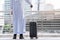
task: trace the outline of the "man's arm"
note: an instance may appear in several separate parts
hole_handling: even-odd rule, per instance
[[[24,0],[29,4],[30,4],[31,9],[33,6],[29,0]]]
[[[31,5],[31,2],[29,0],[25,0],[27,3]]]

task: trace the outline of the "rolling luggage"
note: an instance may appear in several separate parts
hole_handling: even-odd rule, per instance
[[[32,40],[34,36],[37,40],[37,27],[36,22],[31,22],[29,23],[30,27],[30,37]]]

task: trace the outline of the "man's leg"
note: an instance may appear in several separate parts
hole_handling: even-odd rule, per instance
[[[24,25],[23,20],[20,20],[19,23],[20,24],[19,27],[19,35],[20,33],[19,38],[20,39],[24,39],[23,35],[24,31]]]
[[[14,14],[13,19],[13,31],[14,35],[13,33],[13,39],[16,39],[17,37],[17,31],[18,23],[18,19],[16,14]]]

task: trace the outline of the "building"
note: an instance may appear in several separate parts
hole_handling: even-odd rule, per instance
[[[5,24],[11,23],[10,22],[11,18],[10,12],[9,12],[11,8],[10,4],[11,6],[10,1],[11,0],[5,0]],[[9,23],[7,23],[7,22],[8,22]]]
[[[12,31],[11,27],[12,19],[12,15],[9,14],[11,14],[10,9],[11,11],[11,2],[10,1],[12,0],[4,0],[4,6],[5,4],[4,9],[5,13],[4,14],[4,24],[5,24],[3,28],[3,33],[9,33],[10,31],[11,29]]]
[[[4,0],[3,0],[1,1],[0,2],[0,32],[1,34],[4,26]]]

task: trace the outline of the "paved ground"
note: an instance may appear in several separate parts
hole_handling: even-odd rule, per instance
[[[54,37],[56,38],[52,37],[40,37],[37,39],[32,39],[26,38],[22,40],[59,40],[60,40],[60,37]],[[7,39],[1,38],[3,39],[0,39],[1,40],[14,40],[12,39]],[[21,40],[22,39],[15,39],[17,40]]]
[[[33,38],[35,39],[30,39],[29,34],[29,32],[27,32],[24,34],[24,38],[26,38],[22,40],[60,40],[60,34],[54,33],[42,33],[38,32],[38,39]],[[13,35],[9,34],[10,35],[4,34],[6,35],[2,34],[4,35],[0,34],[0,40],[14,40],[12,39]],[[16,40],[19,40],[19,36],[18,38],[19,35],[18,35]],[[21,40],[21,39],[20,38],[20,40]]]

